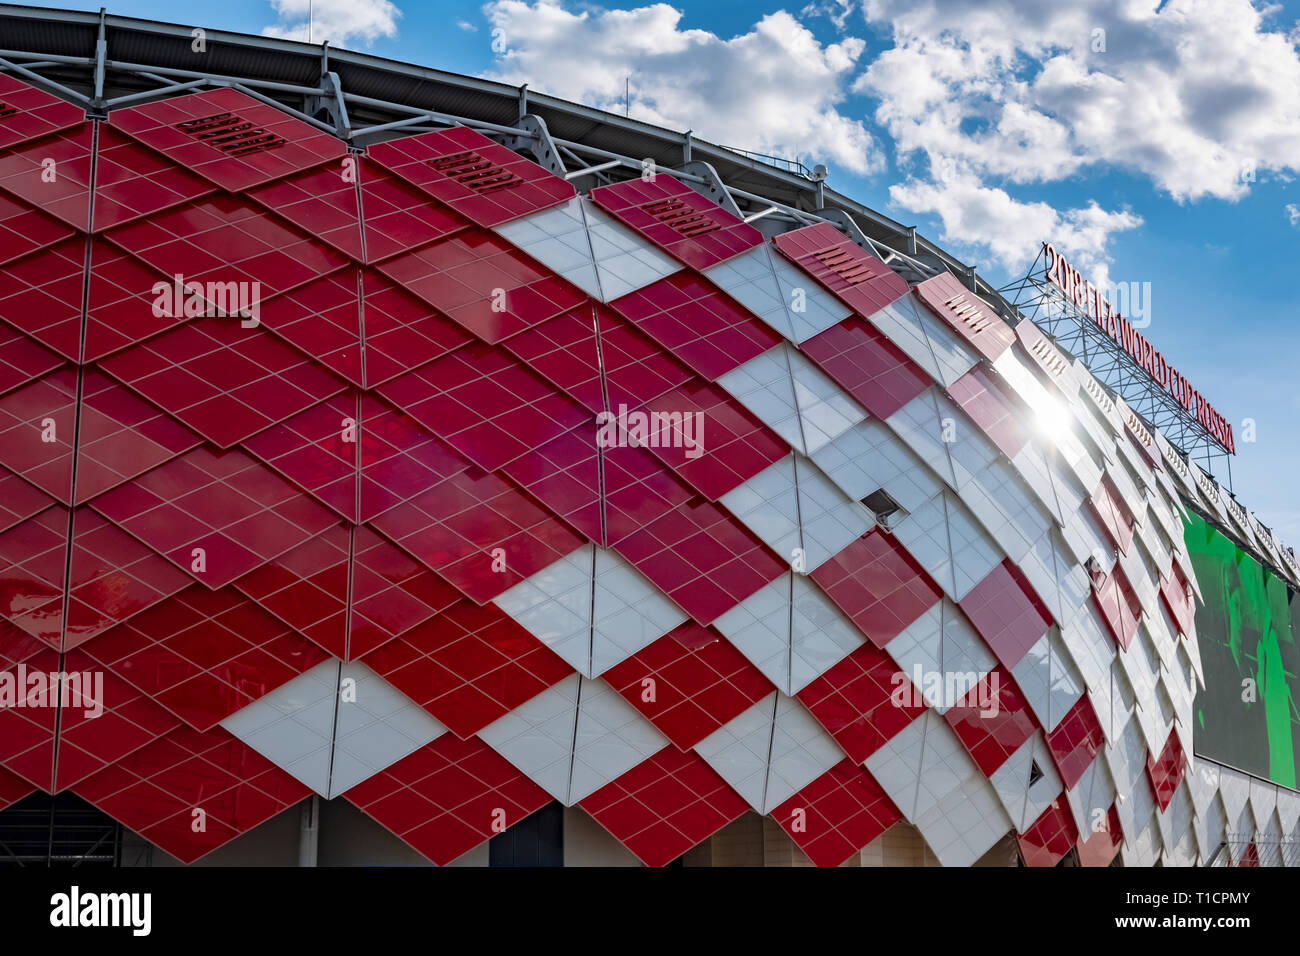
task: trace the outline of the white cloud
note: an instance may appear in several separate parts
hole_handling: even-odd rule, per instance
[[[962,0],[867,0],[865,15],[873,23],[890,25],[894,42],[857,81],[855,89],[878,99],[877,119],[892,133],[900,150],[955,163],[979,174],[1018,183],[1052,181],[1095,167],[1117,167],[1142,175],[1175,199],[1240,198],[1259,174],[1300,169],[1300,59],[1292,36],[1266,26],[1266,15],[1247,0],[1082,0],[1066,4],[1047,0],[1001,0],[977,4]]]
[[[307,41],[309,34],[309,7],[310,11],[310,39],[316,43],[327,41],[336,46],[348,46],[357,41],[369,44],[379,37],[395,37],[397,33],[397,21],[402,12],[388,0],[271,0],[271,5],[278,18],[276,23],[263,28],[262,35]]]
[[[491,76],[510,83],[529,83],[534,89],[622,114],[626,81],[630,77],[632,118],[670,127],[694,130],[701,138],[731,146],[833,164],[861,175],[884,167],[881,152],[862,122],[844,115],[839,108],[865,46],[863,40],[849,36],[837,43],[824,44],[784,10],[763,17],[747,32],[726,39],[706,30],[680,28],[681,12],[663,2],[619,11],[588,5],[570,9],[557,0],[494,0],[483,8],[505,45]]]
[[[1016,200],[1003,189],[986,186],[975,175],[957,174],[939,183],[913,179],[890,187],[891,200],[909,210],[936,215],[941,223],[940,242],[951,243],[990,255],[1009,272],[1025,267],[1039,253],[1042,241],[1051,239],[1053,245],[1097,285],[1107,286],[1109,279],[1105,252],[1111,236],[1117,232],[1138,228],[1144,220],[1130,211],[1105,211],[1094,202],[1060,212],[1046,202],[1024,202]]]
[[[1300,226],[1300,206],[1294,203],[1290,203],[1285,205],[1285,210],[1289,223],[1293,227]]]

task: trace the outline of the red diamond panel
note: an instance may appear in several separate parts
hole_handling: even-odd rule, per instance
[[[51,246],[74,235],[75,230],[57,219],[0,192],[0,265],[5,265],[36,250]]]
[[[326,653],[231,588],[214,591],[195,585],[89,641],[82,649],[102,665],[134,685],[195,729],[205,730],[329,657]]]
[[[372,521],[384,512],[469,468],[470,464],[442,441],[422,429],[410,417],[395,411],[367,394],[362,398],[361,457],[361,521]]]
[[[922,694],[885,652],[867,642],[803,689],[797,697],[829,732],[854,763],[860,764],[925,711]]]
[[[0,811],[16,803],[34,791],[34,787],[24,779],[7,771],[0,770]]]
[[[576,549],[583,542],[576,534],[507,481],[472,466],[442,479],[370,521],[378,530],[475,601],[482,604]]]
[[[0,766],[45,791],[52,791],[58,712],[58,707],[51,705],[49,675],[60,672],[60,654],[47,649],[10,668],[1,677],[11,689],[12,702],[0,709]]]
[[[93,136],[92,124],[87,123],[76,128],[0,153],[0,188],[82,232],[88,231],[90,219],[90,190]],[[49,167],[47,161],[53,161],[54,167]],[[46,175],[51,168],[54,176]]]
[[[1143,613],[1140,600],[1122,568],[1117,563],[1110,573],[1099,581],[1094,579],[1092,589],[1092,596],[1095,604],[1117,644],[1126,651],[1136,635],[1138,623]]]
[[[211,283],[261,283],[257,291],[259,299],[268,299],[306,283],[345,264],[345,257],[324,243],[306,235],[256,205],[235,196],[215,194],[107,232],[108,239],[168,277],[182,276],[184,282]]]
[[[666,173],[649,180],[631,180],[591,190],[590,198],[605,210],[688,266],[701,270],[733,257],[761,243],[764,239],[757,229],[740,221],[708,199]]]
[[[748,810],[748,804],[694,750],[682,751],[669,745],[581,801],[579,805],[647,865],[663,867]]]
[[[953,330],[980,353],[990,364],[994,363],[1015,339],[1015,333],[994,311],[990,306],[968,289],[952,274],[944,272],[915,286],[915,294],[934,314],[948,323]]]
[[[328,528],[336,522],[329,512],[240,451],[216,453],[201,447],[95,499],[92,507],[211,588],[221,587]],[[197,571],[192,549],[203,548],[206,567]]]
[[[681,750],[687,750],[771,692],[774,686],[746,657],[712,628],[688,621],[604,673],[601,677],[661,731]]]
[[[62,359],[18,332],[0,325],[0,396],[50,372],[62,364]]]
[[[1162,813],[1166,810],[1183,777],[1187,767],[1187,763],[1178,734],[1171,730],[1165,745],[1159,756],[1148,753],[1146,767],[1156,800]]]
[[[187,587],[192,580],[164,559],[90,509],[78,509],[74,516],[73,545],[70,566],[69,601],[64,650],[69,650]]]
[[[169,733],[181,724],[177,718],[119,677],[105,670],[84,652],[73,651],[64,658],[63,669],[70,674],[82,675],[84,689],[87,678],[102,680],[102,700],[93,695],[89,701],[83,689],[81,700],[69,699],[70,706],[61,707],[59,741],[55,782],[56,791],[69,787]],[[93,705],[97,701],[103,709]]]
[[[479,739],[459,740],[452,733],[444,735],[344,793],[346,798],[433,862],[443,866],[494,835],[502,824],[508,828],[552,801],[546,792]]]
[[[66,508],[54,506],[0,534],[0,613],[12,624],[51,647],[59,648],[63,624],[63,597],[67,561],[68,513]]]
[[[155,152],[142,146],[105,124],[100,124],[96,164],[96,183],[93,226],[96,231],[103,231],[200,197],[212,191],[210,184]]]
[[[1024,833],[1016,835],[1020,851],[1026,866],[1035,867],[1055,867],[1078,841],[1078,831],[1066,800],[1062,797],[1054,801]]]
[[[931,383],[930,376],[871,324],[856,316],[852,316],[803,343],[799,348],[876,417],[887,418],[923,392]]]
[[[550,273],[495,234],[481,229],[469,229],[381,263],[378,268],[392,279],[464,327],[481,340],[493,344],[579,305],[586,297],[568,282]]]
[[[700,624],[707,624],[788,569],[787,565],[721,507],[692,494],[644,452],[635,448],[617,447],[604,454],[609,544]]]
[[[215,318],[194,322],[104,361],[100,367],[220,447],[228,447],[344,389],[343,383],[261,329],[242,327],[236,319]]]
[[[571,184],[466,126],[407,137],[368,147],[369,157],[391,170],[432,197],[452,207],[456,212],[482,227],[492,227],[568,201],[576,194]]]
[[[426,196],[372,162],[365,166],[360,180],[363,196],[366,262],[374,263],[444,237],[467,226],[466,220],[441,203],[430,201]]]
[[[377,271],[365,270],[362,275],[363,289],[363,325],[365,340],[365,384],[372,388],[431,362],[473,340],[462,327],[444,317],[421,300],[409,294]]]
[[[380,394],[438,435],[484,470],[494,471],[566,433],[587,419],[587,414],[508,353],[480,343],[473,343],[377,389]]]
[[[74,237],[5,266],[6,281],[0,295],[0,319],[69,359],[78,361],[80,347],[85,241],[80,237]],[[4,200],[0,196],[0,209]]]
[[[800,267],[862,316],[869,316],[907,293],[908,283],[882,261],[853,242],[828,223],[821,223],[782,234],[773,240],[778,250],[788,259]]]
[[[572,673],[572,668],[536,638],[493,604],[480,606],[466,600],[382,645],[363,659],[366,664],[464,739]]]
[[[1031,416],[1028,410],[1020,406],[996,376],[977,364],[973,369],[952,385],[948,391],[949,396],[970,415],[983,432],[1007,458],[1014,458],[1028,441],[1029,434],[1024,425],[1025,420]]]
[[[10,473],[0,472],[0,532],[6,531],[10,528],[33,517],[53,503],[49,497],[17,476]]]
[[[872,529],[815,570],[811,576],[833,601],[876,646],[882,648],[941,598],[942,592],[923,569],[891,535]]]
[[[355,530],[351,628],[347,659],[355,659],[365,655],[392,639],[427,621],[463,599],[457,590],[383,538],[363,526]]]
[[[547,442],[503,468],[503,473],[565,522],[594,542],[601,543],[605,540],[603,511],[600,493],[600,465],[596,425],[591,422],[583,422],[565,434]]]
[[[782,342],[780,335],[710,283],[689,270],[681,271],[614,301],[612,306],[699,375],[711,381]]]
[[[1125,501],[1109,476],[1103,475],[1090,499],[1090,504],[1094,513],[1105,529],[1111,541],[1120,552],[1127,554],[1133,538],[1134,517],[1131,509]]]
[[[0,149],[8,149],[22,142],[55,133],[85,122],[84,110],[7,74],[0,74],[0,99],[16,112],[6,117],[0,129]]]
[[[84,361],[96,361],[187,321],[184,315],[173,315],[165,308],[153,308],[160,303],[159,291],[174,288],[174,279],[160,274],[105,240],[97,237],[91,243],[91,263],[84,350]]]
[[[847,758],[813,781],[773,811],[773,817],[816,865],[830,867],[839,865],[903,817],[885,792],[867,771]]]
[[[1105,826],[1088,834],[1081,834],[1076,846],[1081,866],[1088,867],[1105,867],[1110,866],[1120,848],[1123,838],[1122,825],[1115,807],[1112,803],[1108,810]]]
[[[262,304],[260,318],[262,325],[304,354],[316,359],[327,368],[358,386],[363,385],[361,337],[361,308],[358,289],[358,275],[356,267],[346,267]]]
[[[202,733],[182,726],[75,786],[75,792],[149,841],[188,864],[310,795],[308,788],[221,728]],[[196,810],[201,811],[205,826],[201,832],[195,832]]]
[[[71,496],[73,445],[75,434],[77,388],[77,372],[66,368],[0,398],[0,464],[61,502],[69,503]]]
[[[346,656],[350,533],[341,524],[311,539],[304,544],[268,562],[236,582],[235,587],[268,611],[335,657],[342,658]]]
[[[1011,670],[1042,637],[1052,623],[1052,616],[1020,572],[1008,559],[1004,559],[958,603],[960,607],[1006,669]]]
[[[620,440],[629,444],[645,444],[678,475],[712,502],[788,454],[790,449],[782,439],[719,386],[698,379],[681,385],[638,408],[630,408],[625,418],[614,412]],[[637,415],[649,416],[640,422]]]
[[[84,502],[169,460],[199,445],[201,440],[182,426],[139,399],[122,386],[93,370],[87,370],[84,379],[77,454],[76,497],[78,503]]]
[[[339,395],[289,418],[243,442],[243,447],[257,456],[278,472],[350,521],[356,521],[358,447],[360,427],[357,423],[357,397],[354,393]]]
[[[1179,633],[1184,636],[1191,634],[1194,623],[1194,603],[1195,599],[1190,587],[1178,566],[1174,562],[1168,576],[1160,580],[1160,593],[1163,602],[1177,626]]]
[[[990,777],[1034,732],[1036,725],[1026,701],[1008,672],[995,667],[960,701],[945,712],[945,718],[985,776]]]
[[[1104,742],[1102,729],[1087,695],[1082,695],[1056,728],[1046,738],[1066,788],[1073,788],[1096,756]]]
[[[355,174],[346,179],[341,163],[317,167],[275,180],[248,192],[249,197],[312,236],[359,262],[364,259]]]
[[[110,116],[111,125],[168,157],[174,164],[198,174],[228,191],[243,190],[331,160],[340,160],[347,154],[343,142],[239,91],[229,88],[223,88],[113,111]],[[223,150],[220,145],[234,145],[228,135],[202,139],[176,128],[184,123],[230,113],[237,124],[266,131],[267,135],[285,140],[278,148],[244,152]]]

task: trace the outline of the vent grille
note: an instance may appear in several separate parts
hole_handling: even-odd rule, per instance
[[[199,141],[205,142],[231,156],[238,157],[258,152],[280,148],[287,142],[284,138],[255,125],[232,112],[225,112],[176,124],[177,130]]]
[[[1037,358],[1046,371],[1054,377],[1058,377],[1063,374],[1067,364],[1063,356],[1045,339],[1040,339],[1031,347],[1031,351]]]
[[[965,293],[958,293],[945,301],[945,305],[954,312],[957,317],[970,331],[972,335],[978,335],[987,329],[993,321],[984,311],[968,299]]]
[[[520,176],[471,150],[467,150],[425,161],[431,168],[473,191],[480,194],[487,194],[519,185],[524,181]]]
[[[6,118],[15,115],[19,112],[17,107],[15,107],[3,101],[0,101],[0,118]]]
[[[716,231],[721,227],[717,221],[705,213],[692,208],[679,198],[669,198],[645,204],[642,209],[662,224],[667,226],[686,238],[693,238]]]
[[[856,286],[874,277],[878,273],[870,267],[870,261],[852,256],[843,245],[829,249],[822,250],[812,253],[817,260],[851,286]]]

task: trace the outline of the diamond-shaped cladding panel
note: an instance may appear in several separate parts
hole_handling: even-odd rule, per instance
[[[326,509],[240,451],[217,453],[201,447],[95,499],[93,508],[212,589],[220,587],[329,528],[336,520]]]
[[[580,806],[649,866],[664,866],[745,812],[748,805],[697,753],[669,746],[581,801]]]
[[[577,288],[537,264],[494,233],[478,229],[469,229],[385,261],[377,266],[384,274],[482,340],[492,345],[581,304],[585,297]]]
[[[920,691],[883,651],[869,643],[865,643],[800,692],[797,697],[830,734],[854,763],[861,764],[885,742],[903,729],[925,710],[925,702]]]
[[[68,518],[67,509],[51,506],[0,534],[0,578],[4,583],[4,592],[0,609],[6,623],[53,648],[60,646],[64,615],[63,592],[66,578]],[[8,634],[5,643],[18,648],[28,643],[17,634]],[[6,650],[5,658],[20,652]]]
[[[1180,783],[1187,768],[1187,763],[1178,734],[1172,730],[1164,747],[1159,756],[1148,753],[1146,762],[1148,775],[1153,789],[1154,795],[1162,813],[1167,809]]]
[[[852,316],[803,343],[801,349],[831,378],[876,417],[887,418],[921,394],[931,383],[929,375],[868,322],[857,316]]]
[[[1078,838],[1078,831],[1065,798],[1054,800],[1049,806],[1027,830],[1017,836],[1020,851],[1027,867],[1054,867],[1074,846]]]
[[[590,194],[592,200],[607,212],[690,267],[703,270],[762,243],[763,239],[757,229],[740,221],[710,200],[669,175],[660,175],[651,180],[633,180],[593,189]]]
[[[683,751],[689,749],[773,690],[772,685],[748,659],[712,628],[689,621],[603,674],[604,679]]]
[[[326,653],[232,589],[214,591],[195,585],[101,634],[83,646],[87,653],[109,670],[133,684],[194,728],[205,730],[326,658]]]
[[[786,565],[721,507],[692,494],[644,452],[637,448],[620,447],[607,450],[604,460],[609,544],[699,623],[708,624],[787,569]]]
[[[87,124],[52,135],[33,143],[5,150],[0,156],[0,190],[17,197],[84,233],[89,229],[91,171],[94,141],[92,124]],[[48,175],[49,168],[57,170],[58,175]]]
[[[5,266],[6,281],[0,292],[0,319],[66,358],[74,360],[78,359],[81,318],[79,301],[82,282],[80,274],[84,269],[85,243],[81,238],[74,238],[33,253]],[[0,259],[5,245],[4,223],[0,221]],[[4,215],[6,200],[0,192],[0,220]]]
[[[572,806],[642,762],[670,742],[602,679],[590,680],[575,673],[481,730],[482,739],[566,806]]]
[[[221,721],[223,727],[324,797],[331,798],[358,784],[446,733],[444,726],[362,664],[327,660]]]
[[[1104,738],[1101,726],[1088,697],[1084,694],[1057,727],[1048,736],[1048,743],[1066,787],[1073,788],[1104,745]]]
[[[49,135],[85,123],[85,114],[82,109],[6,74],[0,74],[0,97],[12,111],[5,119],[5,123],[0,133],[0,149],[7,149],[26,141]]]
[[[586,677],[596,677],[685,621],[683,612],[616,553],[587,545],[497,597],[494,603]]]
[[[950,273],[944,272],[917,285],[915,291],[917,297],[990,363],[994,363],[1015,339],[1015,333],[992,309]]]
[[[959,606],[1008,670],[1015,667],[1024,656],[1044,635],[1052,622],[1051,615],[1014,565],[1008,560],[1004,560],[959,602]]]
[[[941,590],[892,535],[873,529],[813,572],[812,578],[868,638],[879,647],[883,647],[942,596]]]
[[[511,826],[552,801],[550,795],[477,737],[462,741],[447,733],[348,791],[344,797],[433,862],[443,866],[505,828]]]
[[[64,368],[47,377],[27,385],[0,399],[0,465],[34,485],[46,494],[66,504],[71,498],[72,463],[77,385],[76,371]]]
[[[1011,676],[1000,668],[995,668],[943,715],[986,777],[990,777],[1034,732],[1035,724],[1031,711]]]
[[[817,866],[838,866],[903,817],[874,778],[851,759],[845,759],[810,783],[775,810],[772,816]]]
[[[710,381],[776,346],[782,337],[698,275],[688,270],[683,270],[612,302],[614,308],[695,372]]]
[[[494,604],[480,606],[466,600],[389,641],[366,656],[363,662],[461,736],[465,739],[572,673],[572,668]]]
[[[695,749],[756,811],[766,815],[844,758],[843,752],[801,704],[777,691],[754,705],[699,743]]]
[[[149,841],[188,864],[309,795],[310,790],[220,727],[204,733],[181,726],[75,786],[76,793]],[[202,818],[202,830],[194,825]]]
[[[1031,413],[1019,405],[1010,393],[1008,388],[982,366],[977,365],[949,388],[949,395],[973,419],[983,432],[1008,459],[1014,459],[1030,438],[1024,423]]]
[[[343,390],[343,383],[261,329],[243,329],[235,319],[208,319],[190,324],[106,360],[101,368],[220,447],[229,447]]]
[[[196,173],[230,192],[243,190],[346,155],[346,146],[338,139],[232,88],[223,88],[112,111],[110,125],[171,159],[178,166]]]
[[[368,156],[432,197],[450,206],[459,214],[482,227],[492,227],[568,201],[575,195],[574,186],[469,127],[458,126],[451,129],[401,138],[368,147]]]
[[[779,252],[804,270],[862,316],[868,316],[909,292],[907,282],[880,260],[851,241],[829,223],[820,223],[779,235],[774,241]]]

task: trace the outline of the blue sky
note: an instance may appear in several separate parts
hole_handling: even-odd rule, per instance
[[[631,79],[632,116],[694,131],[712,141],[828,164],[833,187],[920,229],[1000,284],[1023,272],[1041,240],[1050,239],[1096,281],[1151,282],[1151,325],[1143,331],[1240,431],[1244,418],[1256,421],[1256,442],[1240,442],[1232,468],[1237,497],[1293,544],[1300,542],[1300,502],[1292,476],[1300,463],[1300,312],[1294,288],[1300,227],[1300,0],[1275,5],[1235,0],[993,0],[802,0],[575,3],[565,0],[418,3],[408,0],[314,0],[315,38],[405,61],[515,82],[589,104],[621,110],[625,77]],[[230,0],[206,9],[203,27],[306,38],[307,1]],[[181,10],[163,0],[119,0],[108,8],[114,14],[174,21]]]

